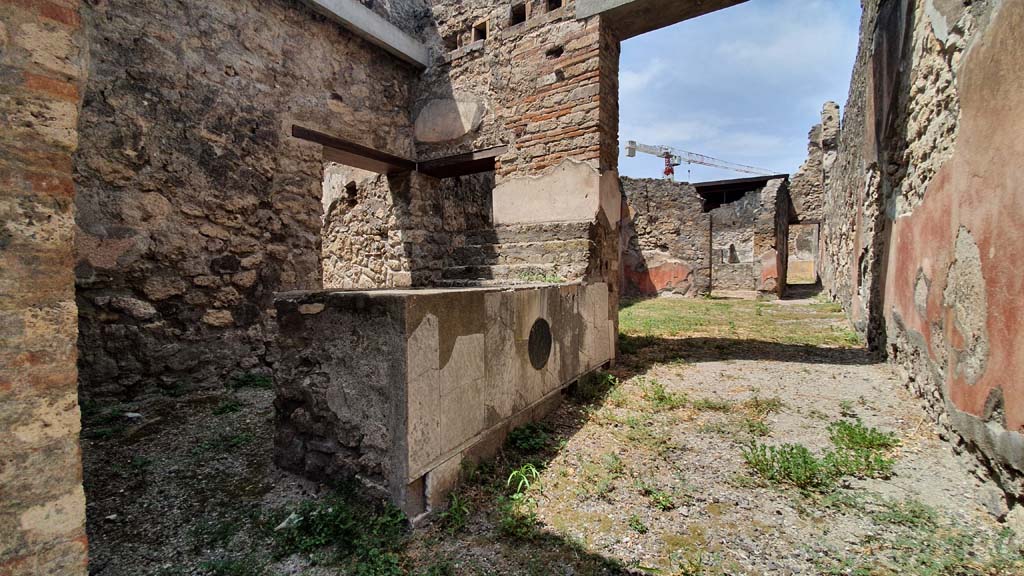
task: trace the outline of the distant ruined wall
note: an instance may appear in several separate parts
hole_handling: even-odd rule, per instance
[[[710,260],[709,224],[711,216],[703,211],[702,199],[691,185],[659,179],[634,179],[621,178],[626,205],[624,209],[621,241],[622,293],[624,297],[654,296],[663,293],[670,293],[691,296],[708,293],[710,289]]]
[[[754,246],[756,259],[755,265],[757,280],[756,288],[761,295],[785,296],[788,259],[789,223],[791,219],[790,208],[791,203],[788,178],[779,178],[768,181],[760,196],[761,204],[755,228]]]
[[[705,212],[705,194],[715,203],[724,197],[718,182],[707,188],[663,180],[621,178],[625,198],[621,234],[621,280],[624,295],[638,297],[672,293],[689,296],[706,294],[713,290],[750,291],[783,295],[788,257],[789,197],[786,177],[753,184],[740,180],[740,184],[761,187],[747,190],[741,197]]]
[[[88,5],[83,14],[92,47],[91,69],[80,126],[81,147],[75,162],[77,186],[77,267],[82,389],[87,396],[131,396],[151,388],[216,385],[238,372],[265,370],[273,353],[272,297],[275,291],[321,287],[320,241],[323,161],[320,147],[289,137],[293,123],[347,138],[401,156],[412,156],[411,91],[415,72],[294,0],[180,2],[169,0],[112,0]]]
[[[1024,6],[1024,0],[1011,0],[964,3],[952,0],[910,0],[902,2],[865,2],[862,39],[825,204],[826,285],[877,350],[884,351],[953,440],[978,456],[1013,499],[1024,499],[1024,319],[1019,295],[1024,293],[1024,277],[1014,265],[1024,259],[1024,129]]]
[[[755,227],[761,205],[759,189],[747,193],[742,199],[721,206],[711,211],[712,286],[716,290],[731,290],[752,291],[757,289],[757,279],[754,271],[756,258],[754,245]]]
[[[77,0],[0,1],[0,574],[7,576],[83,576],[87,573],[86,508],[79,443],[80,417],[77,394],[76,308],[72,275],[75,189],[72,179],[72,155],[80,142],[76,132],[88,52]]]
[[[835,162],[837,141],[840,123],[839,108],[835,102],[828,102],[824,104],[821,116],[822,121],[811,129],[808,136],[808,158],[790,178],[789,188],[792,205],[791,222],[796,223],[812,223],[821,221],[823,214],[825,187],[827,176]]]

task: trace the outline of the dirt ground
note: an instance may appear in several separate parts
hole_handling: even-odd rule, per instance
[[[1024,574],[1018,538],[985,510],[996,501],[997,490],[967,469],[970,461],[938,438],[929,419],[886,367],[872,360],[835,306],[812,299],[776,302],[706,299],[660,299],[626,304],[621,311],[621,361],[610,374],[582,382],[564,404],[544,422],[515,432],[499,458],[464,470],[464,486],[452,497],[451,508],[428,527],[410,532],[387,508],[285,475],[272,466],[273,394],[267,379],[256,375],[229,383],[223,391],[188,396],[155,398],[112,408],[85,407],[87,425],[83,433],[92,573],[103,576],[149,574],[260,575],[295,574],[421,575],[750,574]],[[847,453],[835,432],[841,428],[879,441],[855,467],[834,457]],[[769,465],[756,454],[783,454]]]

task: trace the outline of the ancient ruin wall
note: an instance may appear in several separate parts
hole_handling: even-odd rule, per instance
[[[498,176],[537,173],[566,159],[600,160],[601,92],[601,19],[575,20],[575,1],[568,0],[559,8],[548,11],[546,0],[528,0],[526,22],[513,24],[510,7],[521,2],[480,0],[467,1],[434,1],[433,14],[438,26],[432,45],[436,63],[424,74],[415,106],[420,157],[429,158],[509,144],[510,151],[499,158]],[[442,120],[449,111],[463,120],[460,131]],[[487,39],[474,41],[474,29],[486,29]]]
[[[811,129],[808,135],[808,157],[796,173],[790,177],[789,190],[792,204],[791,219],[793,223],[807,223],[820,222],[823,214],[826,174],[831,169],[836,157],[836,138],[839,128],[839,108],[835,102],[828,102],[824,104],[821,116],[822,121]]]
[[[856,328],[864,334],[867,330],[867,298],[872,283],[870,255],[877,253],[872,242],[878,211],[879,178],[877,158],[871,153],[874,149],[874,119],[869,117],[869,94],[871,79],[874,30],[877,21],[878,1],[865,2],[861,25],[861,38],[837,147],[838,155],[833,167],[831,183],[825,188],[824,221],[822,232],[823,252],[821,269],[822,281],[832,297],[843,304]]]
[[[844,122],[838,158],[826,201],[828,261],[826,266],[832,292],[847,307],[875,346],[883,349],[950,436],[978,456],[1012,497],[1024,498],[1024,386],[1018,377],[1024,370],[1024,318],[1016,295],[1024,288],[1024,278],[1008,264],[1024,257],[1020,223],[1024,220],[1024,169],[1017,160],[1024,151],[1024,100],[1019,89],[1024,79],[1019,63],[1024,56],[1024,1],[976,2],[967,8],[958,2],[920,1],[907,5],[867,3],[861,51]]]
[[[754,270],[756,258],[754,244],[755,228],[761,203],[760,198],[761,189],[749,192],[741,199],[721,206],[711,211],[712,287],[717,290],[732,290],[751,291],[756,289],[757,283]]]
[[[169,0],[114,0],[91,5],[84,13],[93,55],[80,128],[82,146],[75,163],[77,186],[77,276],[80,313],[82,391],[89,395],[133,395],[146,388],[217,384],[240,372],[264,370],[272,353],[272,295],[277,291],[321,286],[320,244],[323,159],[320,147],[289,137],[292,124],[313,128],[404,157],[413,156],[410,88],[415,72],[293,0],[191,2],[187,9]]]
[[[72,155],[79,143],[76,132],[87,53],[78,0],[0,2],[0,431],[0,573],[6,576],[39,575],[69,576],[86,574],[85,500],[79,444],[80,416],[77,399],[76,340],[76,310],[72,270],[75,190],[72,180]]]
[[[711,216],[703,211],[702,199],[691,185],[664,180],[621,178],[626,205],[623,214],[621,245],[622,293],[624,297],[652,296],[665,293],[693,296],[710,292],[709,225]]]
[[[445,269],[461,263],[460,257],[466,249],[467,233],[490,229],[491,191],[493,184],[493,172],[440,180],[414,173],[392,176],[378,175],[330,163],[326,169],[324,189],[323,270],[325,288],[364,289],[439,285]]]
[[[617,173],[618,79],[619,41],[599,16],[576,20],[575,0],[567,0],[552,10],[546,0],[526,0],[526,21],[519,22],[512,17],[512,7],[522,1],[444,0],[432,4],[436,28],[427,38],[434,60],[421,79],[414,108],[418,157],[423,160],[503,146],[508,149],[497,156],[493,215],[497,237],[522,237],[535,228],[546,234],[556,225],[565,225],[554,243],[532,253],[538,256],[522,263],[500,264],[506,255],[518,262],[523,246],[481,247],[497,256],[498,265],[452,268],[445,280],[477,277],[500,279],[534,275],[605,282],[617,295],[618,271],[618,230],[621,202]],[[579,241],[589,242],[586,269],[579,270]],[[583,235],[569,236],[582,224]]]

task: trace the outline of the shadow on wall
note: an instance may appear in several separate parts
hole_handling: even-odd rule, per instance
[[[621,178],[623,197],[620,242],[622,249],[620,268],[623,298],[644,298],[667,294],[694,296],[710,293],[710,216],[704,213],[702,200],[690,184],[657,179],[643,179]]]

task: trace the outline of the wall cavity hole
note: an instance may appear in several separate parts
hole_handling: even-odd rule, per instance
[[[543,317],[536,320],[531,329],[528,342],[528,351],[531,364],[535,369],[540,370],[545,367],[549,359],[552,348],[552,336],[549,323]]]
[[[546,53],[547,58],[552,59],[556,59],[561,57],[564,53],[564,47],[560,46],[556,46],[547,50]]]
[[[443,42],[445,50],[449,51],[449,52],[457,50],[459,47],[459,32],[453,32],[448,34],[443,37]]]
[[[562,0],[547,0],[547,7],[548,11],[552,11],[561,8],[563,4]]]
[[[486,40],[488,35],[487,28],[487,22],[486,21],[476,24],[473,28],[473,40],[474,42]]]
[[[515,26],[526,22],[527,18],[527,8],[525,3],[521,3],[512,6],[511,9],[509,22],[510,26]]]

